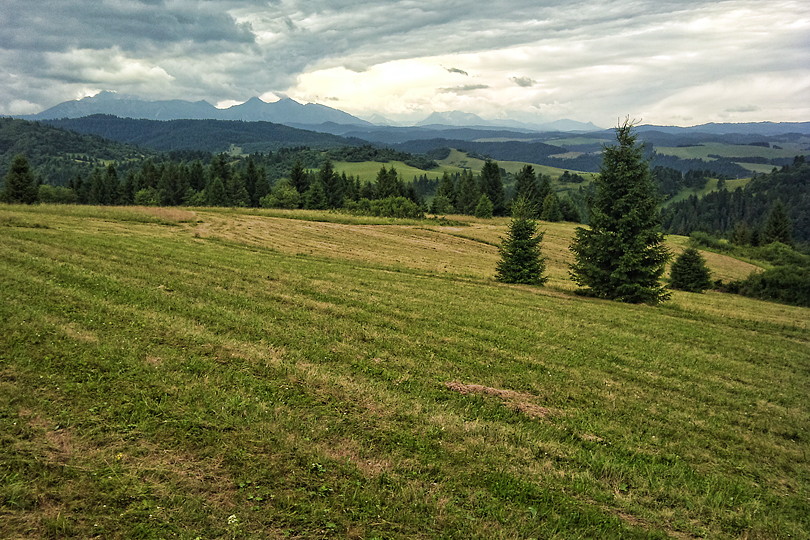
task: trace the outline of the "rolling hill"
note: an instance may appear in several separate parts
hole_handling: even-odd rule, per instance
[[[550,280],[546,288],[498,284],[492,278],[507,220],[467,220],[466,226],[441,227],[437,222],[398,222],[324,213],[152,208],[58,207],[0,207],[0,436],[0,537],[47,537],[540,538],[770,538],[807,536],[808,450],[808,310],[718,293],[679,293],[661,307],[618,304],[576,296],[566,275],[572,224],[543,224]],[[728,279],[747,275],[753,265],[706,252],[714,275]],[[676,251],[686,239],[670,238]]]

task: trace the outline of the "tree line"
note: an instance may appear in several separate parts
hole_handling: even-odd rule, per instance
[[[203,152],[183,151],[173,153],[162,159],[154,157],[95,165],[88,174],[77,173],[62,186],[44,184],[33,172],[25,156],[18,155],[9,171],[15,182],[30,183],[29,193],[24,196],[16,195],[14,190],[2,192],[5,201],[113,205],[207,206],[324,209],[346,209],[350,211],[380,213],[384,207],[370,205],[371,201],[395,199],[397,216],[405,212],[410,218],[426,212],[437,214],[465,214],[487,217],[509,215],[513,199],[524,198],[535,211],[532,217],[550,221],[580,221],[582,213],[570,197],[558,195],[552,188],[550,176],[536,173],[531,165],[524,166],[514,177],[514,190],[507,190],[504,181],[508,175],[495,161],[487,160],[478,174],[469,169],[454,173],[445,172],[440,179],[428,179],[426,174],[407,182],[395,167],[382,164],[374,181],[363,181],[357,176],[337,171],[330,157],[360,159],[378,156],[375,149],[361,147],[349,149],[349,156],[336,150],[324,153],[305,148],[282,149],[275,153],[237,157],[224,153],[212,155]],[[576,183],[585,179],[568,172],[567,182]],[[319,167],[312,167],[318,159],[322,160]]]

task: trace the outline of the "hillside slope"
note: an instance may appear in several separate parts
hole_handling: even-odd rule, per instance
[[[809,491],[808,330],[810,311],[715,293],[675,293],[673,301],[658,307],[619,304],[574,296],[564,274],[572,224],[544,225],[551,280],[546,288],[502,285],[492,280],[497,241],[507,221],[471,221],[468,227],[439,227],[436,222],[398,222],[325,213],[144,208],[2,206],[0,212],[0,402],[1,537],[75,537],[524,538],[805,537],[810,527],[805,507]],[[747,273],[745,266],[724,257],[710,263],[728,276]]]

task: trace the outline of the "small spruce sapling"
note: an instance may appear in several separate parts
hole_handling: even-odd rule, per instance
[[[537,231],[537,223],[530,217],[536,213],[535,209],[526,198],[518,198],[512,205],[512,220],[509,225],[507,234],[499,248],[501,258],[497,266],[496,279],[501,282],[543,285],[547,280],[545,274],[545,260],[542,256],[540,246],[544,233]]]
[[[702,292],[712,287],[709,268],[708,270],[705,260],[698,250],[690,247],[677,257],[671,266],[670,279],[670,288],[692,292]]]

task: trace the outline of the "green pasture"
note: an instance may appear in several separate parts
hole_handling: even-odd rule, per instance
[[[509,221],[466,218],[468,226],[442,226],[437,222],[344,221],[294,213],[197,209],[0,205],[0,538],[461,538],[807,538],[810,533],[810,404],[810,310],[718,293],[674,293],[671,301],[653,308],[577,297],[566,273],[574,224],[541,224],[551,278],[547,287],[505,285],[493,281],[498,242]],[[755,267],[719,254],[706,254],[715,275],[742,276]]]

